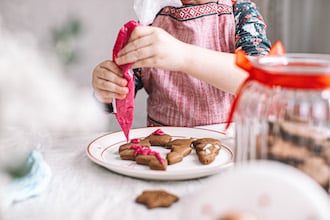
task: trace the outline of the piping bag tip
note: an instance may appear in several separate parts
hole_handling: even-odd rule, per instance
[[[133,118],[133,113],[131,113],[135,110],[131,109],[130,108],[127,115],[119,114],[115,113],[116,118],[119,123],[120,126],[124,134],[127,141],[127,143],[130,139],[129,136],[130,130],[132,126]]]

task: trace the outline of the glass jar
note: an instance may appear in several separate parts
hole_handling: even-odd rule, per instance
[[[322,54],[287,54],[280,56],[269,56],[253,58],[248,58],[238,65],[247,70],[250,76],[243,85],[236,98],[234,117],[236,124],[236,149],[235,162],[239,163],[245,161],[259,159],[267,159],[279,161],[294,166],[309,175],[329,192],[330,136],[330,55]]]

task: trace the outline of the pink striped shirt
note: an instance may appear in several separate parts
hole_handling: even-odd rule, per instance
[[[226,122],[230,106],[234,96],[206,83],[181,72],[172,72],[155,68],[142,68],[141,75],[144,87],[149,96],[147,102],[147,110],[149,121],[147,126],[158,125],[164,125],[188,127],[220,123]],[[235,23],[233,13],[232,0],[219,0],[218,3],[214,2],[198,5],[187,5],[180,8],[166,7],[159,13],[152,25],[162,28],[181,41],[217,51],[228,52],[234,52],[235,48]]]

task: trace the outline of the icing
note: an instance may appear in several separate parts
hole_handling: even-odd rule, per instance
[[[208,144],[204,146],[203,151],[205,151],[206,154],[210,154],[211,152],[209,148],[213,146],[212,144]]]
[[[155,130],[152,134],[151,132],[151,135],[164,135],[165,133],[160,129]]]
[[[140,139],[138,138],[133,138],[135,139],[131,139],[131,143],[136,144],[140,143]]]
[[[135,145],[134,145],[129,148],[135,150],[134,156],[140,155],[140,154],[144,155],[148,155],[155,156],[163,166],[164,164],[164,160],[158,152],[154,151],[151,149],[147,147]]]
[[[216,144],[206,144],[203,149],[203,152],[204,150],[206,154],[210,154],[211,153],[210,149],[212,146],[216,148],[216,149],[220,149],[220,146]]]

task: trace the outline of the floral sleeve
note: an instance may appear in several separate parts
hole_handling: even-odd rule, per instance
[[[141,77],[141,68],[136,68],[138,69],[133,69],[135,78],[135,96],[138,91],[139,90],[143,88],[143,83]]]
[[[254,56],[261,55],[265,55],[270,51],[271,44],[266,35],[266,25],[258,9],[254,3],[248,0],[237,0],[233,2],[234,15],[236,26],[236,40],[235,38],[236,45],[235,45],[237,49],[241,49],[245,51],[249,55]]]

